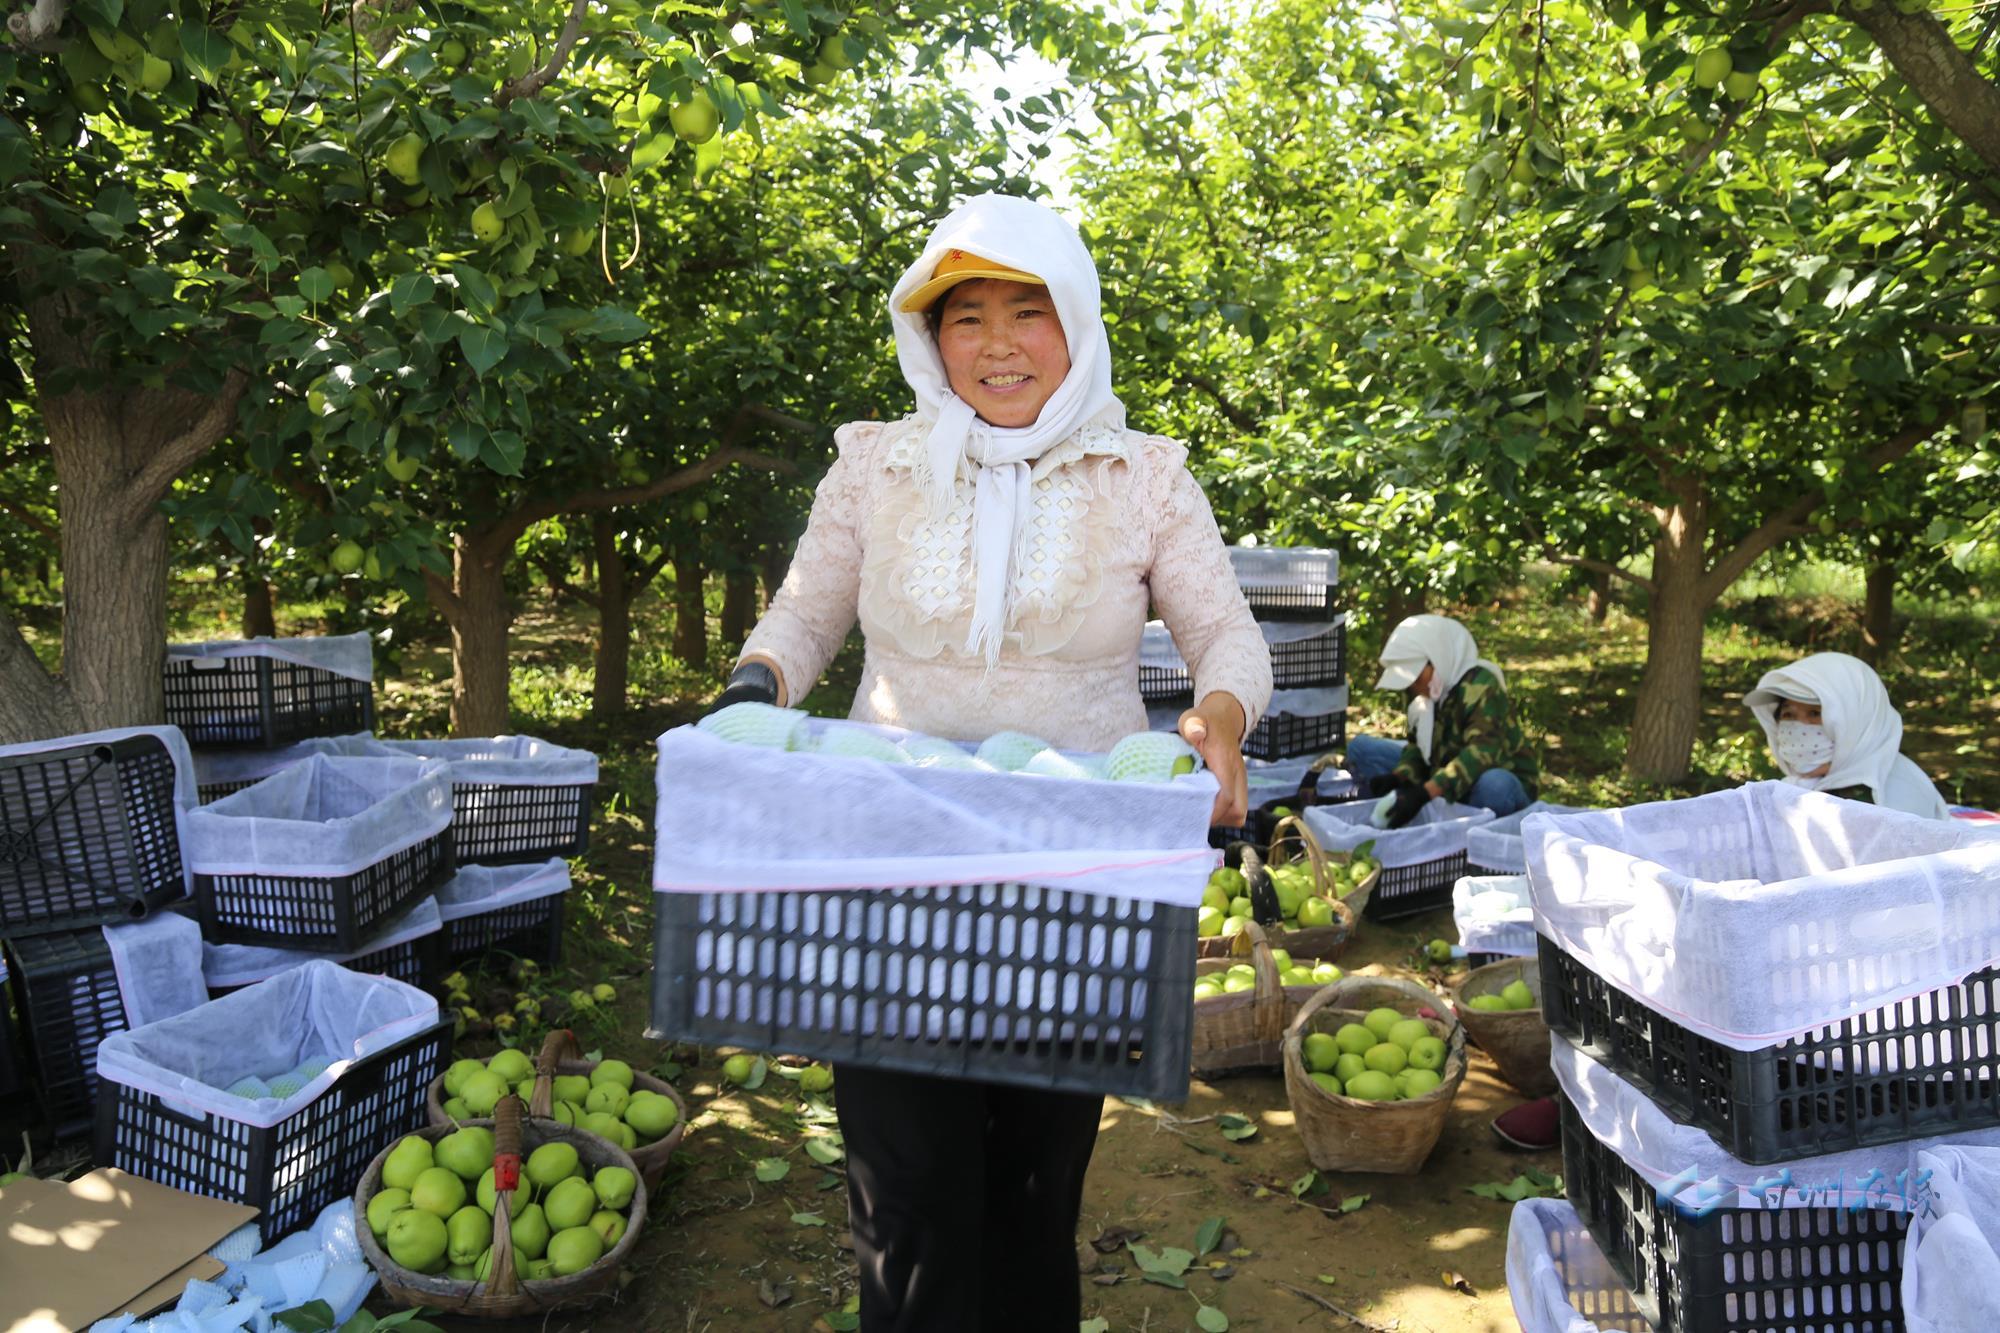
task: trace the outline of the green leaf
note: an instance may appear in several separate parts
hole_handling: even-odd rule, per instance
[[[756,1179],[762,1183],[774,1183],[785,1179],[791,1171],[791,1164],[786,1159],[775,1157],[766,1157],[757,1161],[754,1169]]]
[[[509,341],[503,333],[483,325],[477,325],[461,330],[458,336],[458,344],[477,375],[482,378],[505,358],[509,349]]]
[[[435,280],[428,274],[419,272],[401,275],[392,283],[390,291],[390,303],[392,314],[398,318],[406,316],[411,310],[430,301],[436,289]]]
[[[1226,1333],[1230,1326],[1227,1316],[1216,1307],[1201,1304],[1197,1307],[1195,1321],[1199,1328],[1207,1333]]]
[[[1110,1327],[1108,1320],[1101,1316],[1081,1321],[1079,1325],[1078,1333],[1109,1333]]]
[[[337,289],[334,279],[326,269],[314,265],[301,272],[298,285],[299,292],[306,300],[315,304],[324,302],[333,296]]]
[[[782,0],[781,8],[787,25],[797,37],[811,37],[813,33],[811,20],[803,0]]]
[[[1316,1171],[1310,1170],[1290,1184],[1290,1191],[1295,1198],[1303,1198],[1329,1192],[1330,1184]]]
[[[805,1150],[808,1156],[821,1165],[828,1166],[843,1159],[845,1155],[842,1147],[830,1139],[822,1137],[816,1137],[805,1140]]]
[[[1195,1244],[1196,1253],[1201,1256],[1205,1256],[1213,1252],[1217,1247],[1225,1227],[1225,1218],[1221,1216],[1207,1218],[1198,1228]]]
[[[495,430],[488,435],[480,453],[481,460],[494,472],[507,476],[519,476],[525,461],[526,441],[517,432],[506,430]]]
[[[614,344],[629,343],[649,335],[653,329],[646,320],[620,307],[607,304],[596,308],[577,332]]]
[[[1343,1214],[1351,1213],[1366,1205],[1369,1201],[1371,1196],[1366,1194],[1343,1197],[1339,1204],[1339,1211]]]
[[[335,1328],[334,1311],[325,1300],[315,1300],[274,1315],[274,1322],[293,1333],[327,1333]]]
[[[762,1087],[768,1075],[769,1066],[764,1057],[758,1056],[755,1060],[749,1077],[745,1079],[741,1086],[747,1091],[755,1091]]]
[[[492,280],[481,270],[465,264],[453,264],[450,272],[457,281],[461,298],[475,314],[491,313],[496,307],[498,295]]]
[[[486,433],[482,426],[468,420],[460,419],[452,422],[447,430],[447,439],[453,455],[463,461],[472,461],[480,456]]]
[[[823,1227],[827,1224],[820,1215],[810,1212],[794,1212],[790,1219],[794,1224],[811,1227]]]
[[[232,48],[225,37],[211,29],[193,24],[183,24],[180,29],[180,42],[191,72],[203,83],[214,84],[224,69],[232,53]]]
[[[1217,1124],[1223,1136],[1227,1139],[1238,1142],[1250,1139],[1258,1133],[1257,1125],[1241,1115],[1233,1113],[1225,1113],[1217,1117]]]
[[[860,1327],[859,1313],[844,1311],[831,1311],[821,1315],[821,1319],[833,1333],[852,1333]]]

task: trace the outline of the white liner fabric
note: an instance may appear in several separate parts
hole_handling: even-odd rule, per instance
[[[1523,1333],[1652,1333],[1629,1288],[1607,1260],[1572,1205],[1561,1199],[1530,1198],[1517,1201],[1510,1216],[1506,1263],[1506,1286]]]
[[[436,760],[448,765],[448,778],[456,785],[562,786],[595,784],[598,777],[598,756],[587,751],[563,747],[529,736],[501,736],[465,739],[382,740],[365,733],[304,743],[325,753],[357,757]]]
[[[266,874],[332,878],[351,874],[444,831],[452,820],[451,791],[444,762],[406,759],[332,757],[318,753],[253,785],[186,814],[183,855],[194,872],[216,875]]]
[[[733,743],[691,726],[672,729],[659,738],[654,888],[663,892],[847,889],[959,884],[1021,883],[1193,907],[1221,856],[1207,845],[1208,824],[1217,786],[1203,770],[1165,783],[1116,782],[899,765],[841,755],[788,751]],[[894,740],[909,734],[892,729],[814,719],[809,724],[817,736],[832,726],[867,730]]]
[[[341,754],[359,752],[345,748],[370,739],[370,733],[360,732],[347,736],[311,739],[276,749],[203,750],[195,753],[194,764],[198,788],[227,783],[255,782],[299,763],[315,754]]]
[[[444,922],[481,915],[523,902],[532,901],[566,892],[572,886],[568,863],[560,858],[552,858],[546,862],[497,866],[467,865],[437,891],[436,900]]]
[[[1367,842],[1375,842],[1373,856],[1387,869],[1424,864],[1464,853],[1468,832],[1494,819],[1492,811],[1433,798],[1402,829],[1376,829],[1369,820],[1378,801],[1363,800],[1310,807],[1301,814],[1306,825],[1326,850],[1349,852]]]
[[[1678,1123],[1634,1085],[1565,1041],[1552,1042],[1551,1067],[1588,1131],[1656,1185],[1683,1182],[1669,1194],[1692,1208],[1719,1198],[1723,1207],[1753,1209],[1820,1207],[1849,1207],[1914,1212],[1920,1203],[1918,1154],[1944,1140],[1918,1139],[1762,1166],[1744,1163],[1730,1155],[1703,1130]],[[1952,1143],[2000,1149],[2000,1127],[1951,1136]]]
[[[1502,816],[1468,833],[1467,850],[1469,864],[1507,875],[1525,875],[1527,871],[1526,854],[1521,835],[1522,825],[1534,813],[1579,813],[1586,809],[1537,800],[1513,814]]]
[[[1331,585],[1338,583],[1339,565],[1338,552],[1330,549],[1294,547],[1254,547],[1232,546],[1227,549],[1240,588],[1245,590],[1314,585]]]
[[[366,631],[347,635],[287,638],[258,637],[247,640],[230,640],[167,645],[168,658],[194,660],[251,657],[265,657],[323,670],[357,681],[372,681],[372,641]]]
[[[1537,929],[1615,986],[1681,1024],[1736,1050],[1759,1049],[1951,984],[2000,959],[2000,837],[1971,825],[1926,819],[1773,781],[1679,801],[1646,804],[1615,811],[1532,815],[1523,826]]]
[[[325,960],[315,960],[172,1017],[106,1037],[97,1050],[100,1077],[161,1098],[187,1115],[211,1115],[265,1129],[306,1108],[344,1075],[354,1062],[419,1033],[439,1022],[436,1002],[422,991],[386,976],[362,976]],[[310,1059],[327,1059],[329,1067],[289,1098],[246,1099],[224,1091],[245,1077],[294,1069]]]
[[[141,921],[101,928],[110,952],[128,1027],[139,1027],[206,1003],[207,993],[201,979],[203,945],[198,922],[174,911],[154,913]]]
[[[205,942],[201,948],[200,974],[207,988],[219,989],[246,986],[317,959],[339,964],[440,932],[445,922],[436,897],[424,897],[396,916],[372,937],[351,952],[319,952],[246,944]]]
[[[1538,950],[1533,922],[1533,911],[1529,883],[1525,875],[1507,876],[1469,876],[1460,878],[1453,887],[1453,913],[1461,945],[1467,952],[1500,954],[1515,957],[1534,956]]]
[[[1915,1211],[1905,1245],[1901,1294],[1905,1333],[1983,1333],[2000,1327],[2000,1149],[1952,1144],[1944,1147],[1933,1141],[1918,1155],[1919,1169],[1930,1173],[1923,1183],[1930,1192],[1929,1206]]]

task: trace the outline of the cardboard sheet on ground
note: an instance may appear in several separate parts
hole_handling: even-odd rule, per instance
[[[112,1169],[101,1169],[73,1182],[17,1182],[0,1192],[0,1333],[64,1333],[88,1327],[96,1319],[135,1307],[140,1298],[170,1279],[184,1285],[188,1275],[180,1272],[229,1233],[257,1216],[255,1208],[193,1195]]]

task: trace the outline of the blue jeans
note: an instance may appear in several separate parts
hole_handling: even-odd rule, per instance
[[[1506,816],[1525,808],[1530,799],[1522,783],[1511,771],[1499,768],[1488,768],[1477,778],[1462,803],[1491,810],[1496,816]],[[1349,737],[1344,765],[1354,777],[1366,779],[1391,772],[1400,760],[1404,747],[1403,743],[1363,734]]]

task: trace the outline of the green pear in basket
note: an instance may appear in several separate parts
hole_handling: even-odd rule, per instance
[[[807,714],[800,710],[787,709],[756,702],[740,702],[721,709],[701,719],[696,726],[726,741],[775,749],[792,750],[801,748]]]
[[[1124,737],[1108,754],[1104,775],[1114,781],[1143,782],[1166,782],[1177,776],[1194,772],[1197,765],[1197,753],[1177,735],[1163,732],[1140,732]]]
[[[1099,776],[1091,767],[1068,757],[1053,749],[1044,749],[1030,758],[1019,771],[1026,774],[1076,780],[1089,780]]]
[[[834,725],[828,727],[820,736],[814,750],[818,754],[868,759],[897,764],[910,763],[909,756],[895,742],[861,728]]]
[[[1051,748],[1045,740],[1020,732],[1002,731],[991,736],[978,747],[975,757],[998,770],[1012,772],[1019,771],[1040,752]]]
[[[987,771],[990,766],[983,764],[960,746],[947,740],[925,736],[913,736],[902,742],[902,748],[912,762],[919,767],[964,771]]]

